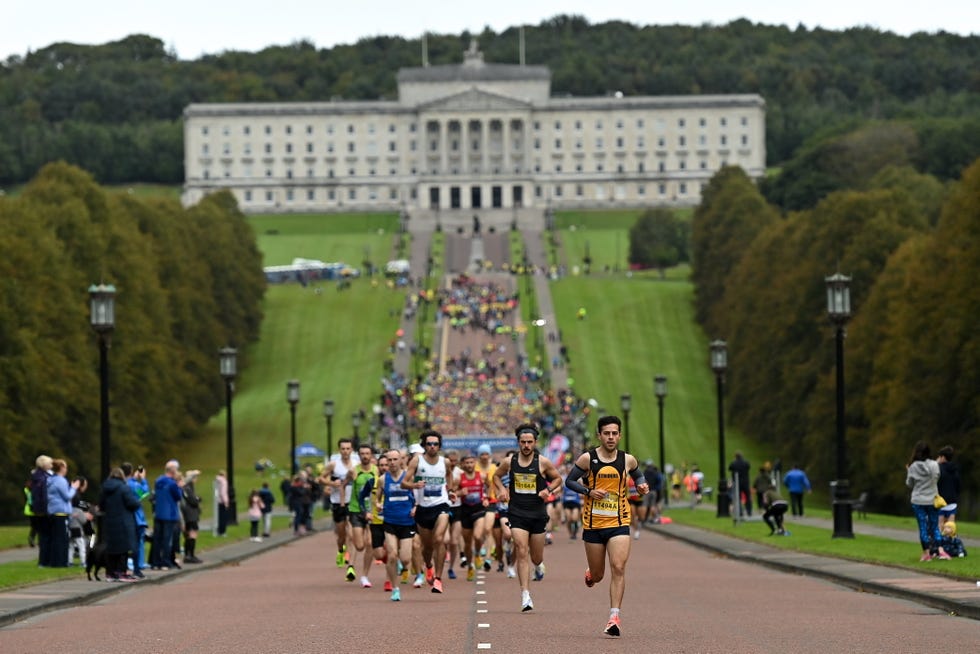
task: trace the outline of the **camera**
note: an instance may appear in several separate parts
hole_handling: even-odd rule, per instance
[[[141,473],[145,472],[144,467],[143,465],[139,465],[137,468],[137,472]]]

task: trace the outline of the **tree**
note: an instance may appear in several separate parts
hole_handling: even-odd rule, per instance
[[[680,261],[687,260],[687,243],[689,236],[686,224],[678,218],[675,212],[665,208],[658,208],[645,211],[630,228],[629,235],[630,239],[629,260],[630,265],[641,268],[653,267],[659,269],[662,276],[666,268],[677,265]]]

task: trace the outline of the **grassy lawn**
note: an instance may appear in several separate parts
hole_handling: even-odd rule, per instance
[[[868,535],[858,535],[853,539],[833,539],[829,529],[792,524],[791,516],[787,518],[786,527],[792,534],[788,537],[768,537],[768,527],[762,522],[744,522],[736,526],[732,520],[716,518],[713,510],[693,510],[677,507],[669,510],[668,515],[677,523],[720,533],[748,541],[758,542],[783,549],[906,568],[922,572],[925,565],[918,560],[921,553],[915,531],[910,531],[908,540],[896,540]],[[980,577],[980,561],[975,555],[946,561],[936,561],[928,564],[927,572],[960,578],[975,579]],[[893,520],[888,516],[869,515],[869,521],[885,526]],[[907,520],[901,522],[904,526],[914,528],[914,519],[910,518],[911,526]],[[962,524],[960,531],[961,535],[975,528],[964,529]],[[669,525],[662,528],[668,531]]]

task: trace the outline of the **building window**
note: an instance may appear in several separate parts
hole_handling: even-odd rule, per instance
[[[397,175],[397,172],[395,168],[390,168],[389,171],[389,176],[393,176]]]
[[[563,189],[564,188],[560,185],[556,185],[554,189],[554,193],[556,197],[562,197]]]
[[[645,167],[644,162],[640,161],[639,163],[638,161],[638,171],[639,173],[643,173],[645,171]]]
[[[209,128],[207,126],[203,126],[201,129],[202,136],[208,136],[209,132]]]
[[[533,144],[533,146],[535,150],[539,150],[541,146],[541,142],[539,138],[535,138]]]
[[[267,202],[273,202],[274,196],[273,192],[271,191],[266,191],[265,197]]]
[[[313,153],[314,151],[314,144],[310,142],[309,141],[306,145],[306,152],[309,153]]]
[[[327,152],[329,153],[333,153],[334,151],[334,143],[332,142],[328,142],[327,145]]]
[[[679,137],[679,146],[683,147],[686,146],[686,137],[682,135],[680,136]]]
[[[725,135],[721,135],[720,138],[720,143],[723,147],[727,145],[727,136]]]
[[[353,167],[348,169],[348,175],[351,176],[355,176],[356,172],[355,167],[354,169]]]
[[[562,146],[562,142],[560,138],[556,139],[555,140],[555,144],[554,146],[556,150],[560,150]]]
[[[601,119],[597,119],[595,123],[595,129],[599,130],[602,129],[603,125]]]
[[[617,137],[616,140],[616,145],[617,149],[622,149],[624,146],[624,139],[621,137]]]
[[[266,154],[271,154],[272,152],[272,146],[269,142],[264,145],[264,150]]]
[[[267,178],[271,178],[273,174],[273,173],[272,169],[266,169],[265,171],[265,175]]]
[[[723,127],[727,126],[727,118],[725,117],[720,117],[720,125]]]
[[[686,168],[686,161],[682,159],[682,160],[679,161],[679,169],[681,170],[685,170]]]
[[[210,179],[210,173],[209,169],[205,168],[203,171],[203,179],[206,179],[204,180]]]
[[[700,169],[702,170],[706,170],[707,168],[707,161],[705,160],[700,160]]]
[[[227,137],[230,133],[230,129],[227,125],[222,128],[222,135]]]
[[[663,136],[659,136],[657,140],[658,147],[662,148],[665,147],[665,142],[666,144],[665,137]]]
[[[348,124],[347,128],[347,132],[350,134],[354,134],[355,132],[355,128],[353,124]]]
[[[375,132],[375,126],[373,123],[369,123],[368,128],[368,133],[370,134],[374,134]]]
[[[687,191],[687,188],[686,183],[681,182],[679,186],[679,192],[681,195],[685,195]]]
[[[333,189],[329,189],[327,192],[327,197],[329,201],[334,201],[336,197],[335,191]]]
[[[290,135],[292,134],[292,127],[288,125],[286,126],[285,127],[285,134]]]
[[[347,149],[349,153],[354,153],[356,148],[355,147],[355,142],[349,142],[347,145]]]
[[[536,131],[540,131],[540,122],[538,121],[534,121],[533,125],[533,129]]]
[[[542,197],[542,188],[540,185],[536,186],[535,187],[535,197],[540,198]]]
[[[251,202],[252,200],[252,191],[247,189],[244,193],[244,198],[246,202]]]
[[[560,121],[555,121],[554,126],[554,127],[556,131],[561,130],[561,123]]]
[[[583,171],[583,167],[581,163],[577,164],[575,169],[577,173],[581,173]]]
[[[348,190],[348,196],[349,200],[356,200],[357,195],[356,190],[357,189],[352,188]]]
[[[396,131],[396,125],[392,123],[393,124],[389,124],[388,129],[389,133],[395,133]]]
[[[292,179],[293,177],[293,173],[292,169],[287,169],[286,174],[286,178],[288,179]]]
[[[604,165],[600,162],[596,164],[596,171],[599,172],[603,172],[604,170]]]
[[[264,128],[264,133],[267,135],[271,135],[272,133],[272,129],[270,125],[266,125]]]
[[[703,146],[706,145],[706,135],[702,134],[701,134],[698,141],[699,145]]]
[[[623,120],[621,119],[617,119],[615,125],[617,130],[622,130],[624,126]]]
[[[742,126],[748,126],[748,118],[744,116],[740,118],[740,121]]]
[[[306,134],[311,135],[313,134],[313,126],[311,125],[307,125],[305,128]]]
[[[243,134],[247,136],[250,135],[250,126],[247,125],[243,127]]]
[[[438,150],[438,141],[433,139],[430,143],[430,151],[434,152]]]
[[[417,131],[417,127],[416,123],[411,123],[409,126],[409,130],[411,133],[415,133]]]
[[[601,137],[597,137],[595,143],[595,147],[598,151],[599,150],[603,149],[603,138]]]
[[[637,186],[637,194],[640,196],[645,196],[645,187],[642,183]]]
[[[702,118],[699,119],[699,126],[701,127],[705,127],[706,125],[706,119],[702,117]]]
[[[414,152],[415,151],[417,150],[417,144],[415,140],[414,139],[409,142],[410,147],[410,151]]]
[[[558,164],[555,164],[555,172],[557,173],[561,173],[562,171],[562,166],[559,162]]]
[[[576,196],[581,198],[584,194],[584,188],[582,184],[577,184],[575,188],[576,190]]]
[[[377,171],[373,168],[370,168],[369,171],[369,176],[375,176],[376,172]]]
[[[335,177],[334,168],[333,170],[332,168],[328,170],[328,178],[333,178]]]
[[[315,176],[314,174],[314,170],[313,168],[309,168],[307,172],[307,177],[311,178]]]
[[[645,149],[645,140],[643,136],[639,136],[637,139],[637,148],[641,150]]]
[[[621,174],[624,172],[624,168],[623,164],[619,163],[621,164],[617,164],[617,173]]]
[[[202,155],[206,157],[209,153],[209,144],[204,143],[206,144],[202,144]]]
[[[582,124],[580,120],[576,120],[574,125],[576,130],[581,130],[582,126]]]
[[[333,124],[327,124],[326,129],[326,131],[328,135],[332,135],[334,132],[334,128]]]
[[[292,152],[292,145],[291,143],[287,143],[285,146],[285,151],[287,154],[291,154]]]
[[[639,129],[643,129],[644,127],[644,119],[642,118],[638,118],[636,124],[637,128]]]
[[[659,184],[658,187],[658,191],[659,195],[663,196],[666,195],[666,185],[664,184]]]
[[[684,128],[686,123],[685,119],[684,118],[680,118],[679,120],[678,118],[678,125],[680,128]]]
[[[741,143],[744,147],[748,145],[748,136],[746,135],[742,135],[741,138]]]
[[[389,152],[396,152],[397,150],[397,145],[395,141],[390,141],[389,144]]]
[[[286,200],[291,203],[294,199],[294,192],[291,188],[286,191]]]
[[[310,201],[314,201],[315,199],[315,191],[311,189],[307,189],[307,200]]]
[[[665,172],[665,162],[661,161],[658,164],[658,172],[662,172],[661,173]]]

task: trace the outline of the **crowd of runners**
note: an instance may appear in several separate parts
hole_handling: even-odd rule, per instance
[[[514,429],[518,447],[496,457],[489,444],[480,444],[475,452],[444,449],[441,433],[427,428],[407,450],[393,449],[376,453],[369,444],[361,444],[355,453],[353,441],[345,438],[314,481],[324,489],[324,504],[332,513],[337,548],[333,561],[346,580],[368,590],[380,579],[373,569],[384,566],[382,590],[395,602],[403,601],[402,587],[427,588],[438,595],[448,591],[447,580],[475,580],[478,570],[499,572],[519,583],[521,612],[533,611],[532,584],[545,578],[544,552],[553,530],[564,525],[571,539],[583,539],[586,557],[585,585],[591,588],[610,572],[610,615],[603,632],[611,636],[620,636],[620,612],[625,586],[625,568],[630,549],[634,507],[629,488],[638,497],[650,491],[634,457],[618,449],[621,422],[614,416],[600,417],[596,433],[599,445],[558,466],[539,450],[540,428],[532,422],[521,423]]]

